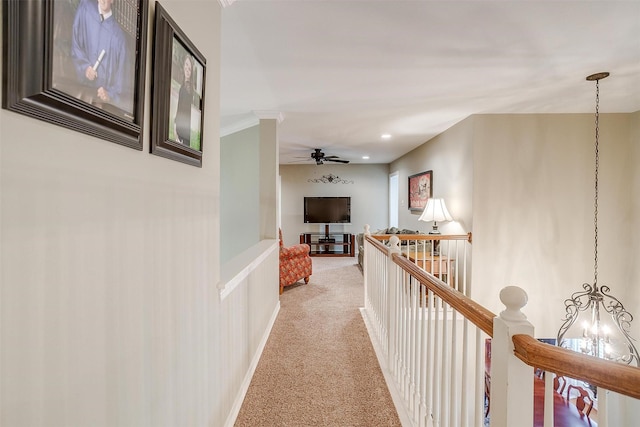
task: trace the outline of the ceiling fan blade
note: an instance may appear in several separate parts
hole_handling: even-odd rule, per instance
[[[312,153],[311,151],[310,158],[313,160],[315,160],[317,165],[322,165],[326,161],[341,163],[349,163],[349,160],[339,160],[339,156],[333,155],[329,156],[325,156],[325,153],[320,149],[316,148]]]

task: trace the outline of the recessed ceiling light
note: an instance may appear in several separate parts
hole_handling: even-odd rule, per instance
[[[391,134],[382,134],[381,137],[383,139],[389,139],[391,138]]]
[[[370,157],[367,155],[363,156],[362,155],[362,159],[368,160]]]

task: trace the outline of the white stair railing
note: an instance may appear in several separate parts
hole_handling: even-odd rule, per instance
[[[467,297],[460,289],[468,292],[468,276],[466,263],[458,262],[466,257],[454,251],[456,270],[438,270],[440,278],[424,270],[402,245],[401,236],[368,236],[364,238],[363,268],[365,288],[364,317],[403,425],[450,427],[466,426],[483,427],[505,427],[534,425],[533,367],[575,379],[640,400],[640,368],[591,357],[533,339],[533,327],[520,310],[527,302],[526,292],[516,287],[505,287],[499,295],[506,309],[497,316]],[[553,424],[551,389],[552,375],[546,375],[545,426]],[[607,425],[607,419],[599,420],[599,424]],[[543,425],[542,419],[536,425]]]
[[[414,426],[481,426],[484,422],[484,359],[483,332],[458,313],[436,293],[428,291],[416,277],[393,261],[393,254],[400,255],[403,260],[418,269],[418,264],[432,271],[429,278],[448,290],[467,289],[467,249],[462,240],[468,236],[456,236],[461,242],[440,242],[440,256],[433,254],[433,249],[424,250],[425,241],[414,236],[401,242],[399,236],[388,236],[387,246],[365,237],[364,271],[365,277],[365,311],[392,376],[408,417]]]

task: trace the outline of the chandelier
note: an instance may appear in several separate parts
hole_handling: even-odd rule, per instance
[[[586,81],[596,81],[595,138],[595,186],[594,209],[594,275],[593,284],[586,283],[582,285],[583,290],[572,294],[571,298],[564,301],[566,314],[557,336],[557,345],[573,349],[589,355],[605,359],[628,364],[635,364],[640,368],[640,358],[629,332],[630,327],[633,316],[627,312],[622,303],[611,294],[608,286],[598,284],[598,183],[599,161],[599,81],[609,76],[608,71],[587,76]],[[567,333],[580,317],[585,318],[579,325],[580,329],[576,333],[574,328],[572,333]]]

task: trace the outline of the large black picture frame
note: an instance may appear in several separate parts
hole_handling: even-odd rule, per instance
[[[206,60],[200,52],[160,4],[156,2],[153,55],[154,59],[153,67],[152,100],[151,153],[160,156],[202,168],[204,109],[206,72]],[[191,76],[186,78],[187,61]]]
[[[118,23],[119,33],[126,46],[126,61],[121,61],[126,75],[122,99],[124,104],[116,104],[115,96],[105,101],[94,96],[92,101],[81,95],[79,79],[74,87],[72,80],[77,77],[68,64],[72,64],[72,27],[77,12],[85,0],[3,0],[3,85],[2,108],[142,151],[142,136],[144,113],[146,46],[148,22],[148,0],[120,0],[114,4],[113,21]],[[96,60],[96,73],[106,72],[107,64],[100,68]]]

